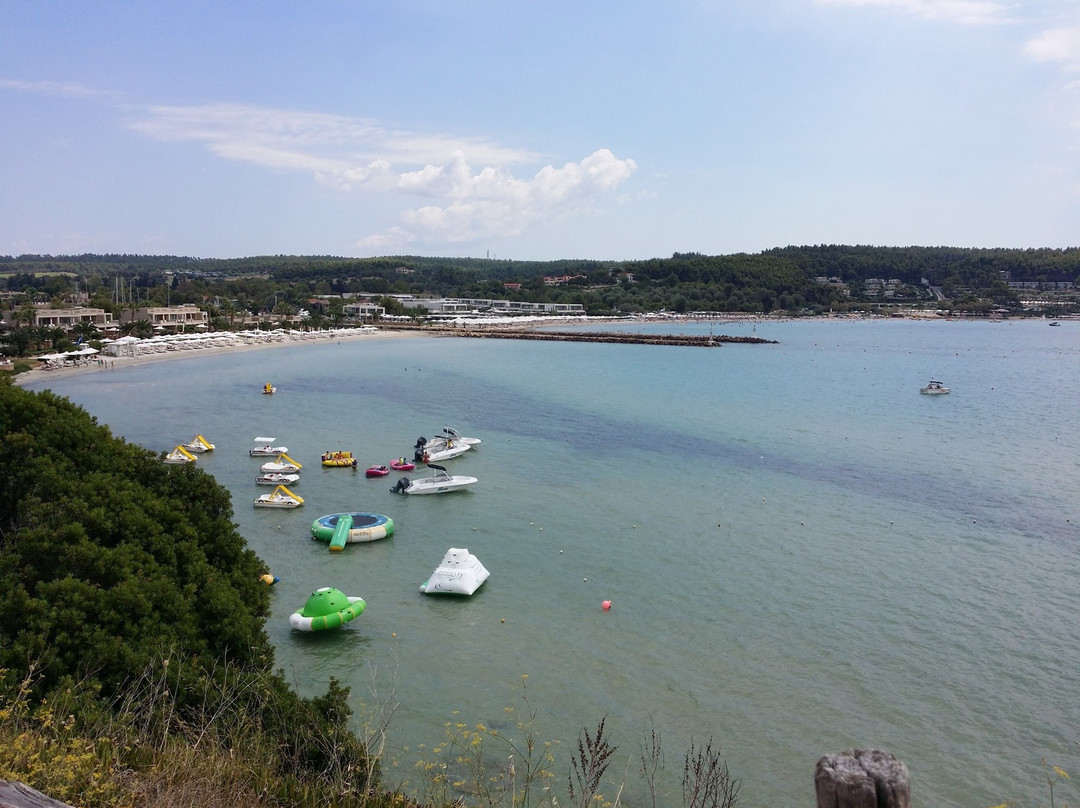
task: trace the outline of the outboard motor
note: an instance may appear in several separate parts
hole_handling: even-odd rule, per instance
[[[415,444],[414,448],[418,449],[422,449],[427,442],[426,437],[420,436],[417,440]]]
[[[393,488],[390,489],[391,493],[405,493],[411,484],[409,478],[405,477],[402,477]]]

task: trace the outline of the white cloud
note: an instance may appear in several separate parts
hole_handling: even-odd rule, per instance
[[[381,250],[412,243],[461,243],[496,235],[516,235],[536,221],[591,210],[595,201],[627,179],[637,167],[633,160],[619,159],[606,148],[558,168],[549,164],[525,180],[514,175],[509,168],[538,159],[528,150],[501,146],[483,138],[423,134],[391,130],[370,119],[223,104],[191,107],[153,106],[129,125],[137,131],[164,142],[201,142],[216,156],[276,169],[309,172],[318,181],[341,189],[389,192],[433,200],[429,203],[401,212],[397,226],[357,242],[362,249]]]
[[[1029,40],[1024,47],[1024,53],[1037,61],[1044,62],[1058,62],[1071,69],[1080,68],[1080,27],[1069,27],[1048,30]]]
[[[387,164],[413,165],[449,159],[456,152],[467,152],[476,159],[501,165],[535,160],[533,153],[521,149],[502,147],[481,138],[463,138],[437,134],[425,135],[389,130],[371,119],[240,105],[218,104],[201,106],[153,106],[131,123],[131,128],[158,140],[203,142],[214,153],[222,157],[254,163],[265,167],[314,171],[323,181],[349,188],[355,183],[363,184],[379,177]]]
[[[462,154],[457,155],[449,164],[430,166],[401,176],[398,190],[452,199],[446,206],[428,205],[406,211],[399,216],[400,224],[381,234],[374,235],[357,242],[357,247],[370,250],[392,249],[415,243],[467,242],[482,238],[516,236],[534,223],[592,211],[596,201],[630,177],[637,168],[634,160],[617,158],[609,149],[600,149],[579,162],[566,164],[559,169],[548,164],[526,180],[516,178],[507,172],[489,167],[474,172]]]
[[[898,11],[921,19],[969,25],[998,24],[1013,21],[1011,16],[1014,5],[995,2],[988,0],[816,0],[819,4],[877,8]]]

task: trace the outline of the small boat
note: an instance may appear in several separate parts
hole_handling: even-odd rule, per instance
[[[386,465],[380,465],[378,466],[373,466],[366,469],[365,473],[366,477],[372,478],[375,477],[383,477],[389,474],[390,470]]]
[[[456,430],[449,427],[444,427],[441,436],[458,443],[463,443],[472,447],[476,447],[482,443],[481,439],[473,437],[461,436]]]
[[[181,445],[177,445],[174,449],[165,455],[163,462],[167,464],[185,464],[197,461],[197,457],[190,452]]]
[[[321,461],[323,466],[328,467],[334,467],[357,468],[358,462],[349,451],[337,451],[333,452],[327,451],[321,455]]]
[[[331,587],[323,587],[312,593],[303,607],[290,615],[289,622],[293,629],[305,631],[317,631],[341,627],[362,614],[366,607],[366,602],[360,597],[346,595],[338,589]]]
[[[276,393],[276,387],[269,383],[265,383],[263,386],[262,391],[263,394],[271,395]]]
[[[272,444],[275,438],[271,437],[256,437],[254,440],[257,445],[248,451],[250,456],[273,456],[287,453],[288,448],[284,446],[273,446]]]
[[[416,467],[414,462],[408,461],[406,458],[402,457],[390,462],[390,469],[397,471],[413,471]]]
[[[392,535],[394,531],[394,522],[390,517],[379,514],[357,512],[325,515],[315,520],[311,526],[311,535],[313,539],[329,543],[331,551],[341,551],[346,543],[358,543],[375,541]]]
[[[280,454],[274,461],[270,461],[265,463],[260,466],[260,471],[264,473],[278,472],[285,473],[294,473],[301,470],[302,464],[295,461],[285,454]]]
[[[276,508],[294,508],[303,504],[304,500],[284,486],[279,484],[271,493],[262,495],[256,498],[253,503],[255,507]]]
[[[934,395],[947,394],[951,392],[950,388],[946,387],[939,381],[931,379],[926,386],[920,389],[920,393],[930,395]]]
[[[197,434],[190,443],[181,444],[187,451],[195,453],[202,453],[212,451],[216,448],[215,445],[206,440],[201,434]]]
[[[1047,325],[1054,327],[1059,327],[1061,324],[1057,321],[1052,321]]]
[[[295,473],[273,472],[268,472],[258,476],[255,481],[258,485],[288,485],[297,483],[300,479],[300,475]]]
[[[420,585],[419,590],[427,594],[436,594],[471,595],[488,579],[489,572],[476,557],[469,553],[468,549],[450,548],[430,577]]]
[[[443,437],[437,437],[430,439],[421,436],[417,441],[414,447],[414,461],[426,463],[444,461],[459,456],[470,449],[470,445]]]
[[[407,477],[402,477],[394,487],[389,490],[393,493],[413,494],[433,494],[449,492],[462,489],[477,482],[477,478],[469,476],[457,475],[453,476],[449,475],[444,467],[434,464],[427,464],[432,471],[430,476],[411,480]]]

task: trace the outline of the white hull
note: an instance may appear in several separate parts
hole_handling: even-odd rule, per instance
[[[260,485],[288,485],[297,483],[300,479],[300,474],[290,474],[274,472],[262,475],[256,478],[256,483]]]
[[[254,506],[264,508],[275,508],[290,509],[298,507],[301,503],[289,498],[267,499],[261,497],[254,500]]]
[[[270,462],[260,466],[260,471],[264,473],[285,473],[290,474],[299,471],[300,467],[297,465],[288,463]]]
[[[288,488],[280,484],[272,493],[262,495],[256,498],[253,503],[254,507],[291,509],[302,505],[304,501],[302,497],[292,493]]]
[[[438,462],[454,458],[459,456],[470,449],[469,444],[462,444],[434,451],[428,451],[425,453],[426,459],[422,462]]]
[[[256,447],[249,450],[249,455],[254,457],[261,456],[275,456],[288,453],[287,447],[281,446],[265,446],[261,447]]]
[[[454,476],[447,480],[433,482],[425,480],[412,481],[404,493],[411,495],[431,494],[444,493],[462,489],[477,482],[477,478],[464,476]]]
[[[431,465],[432,474],[427,477],[412,479],[403,476],[394,487],[390,489],[392,493],[401,493],[413,495],[445,493],[460,490],[479,481],[475,477],[460,475],[450,476],[443,466]]]
[[[475,447],[481,444],[482,440],[478,438],[465,436],[460,435],[456,430],[449,427],[444,427],[443,432],[445,436],[456,443],[461,443],[471,447]]]

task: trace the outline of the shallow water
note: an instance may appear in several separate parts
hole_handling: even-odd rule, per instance
[[[917,807],[1048,803],[1041,761],[1076,769],[1080,516],[1080,322],[1047,329],[1045,322],[766,321],[679,325],[680,330],[763,336],[779,344],[696,348],[442,338],[361,340],[176,360],[37,382],[71,398],[129,440],[162,451],[201,432],[218,447],[198,463],[233,491],[237,526],[279,579],[269,630],[282,668],[304,693],[321,692],[332,675],[352,686],[356,707],[372,704],[371,681],[399,702],[388,745],[387,778],[420,787],[412,763],[419,744],[438,745],[447,721],[510,727],[506,707],[522,713],[522,676],[539,738],[560,740],[558,790],[579,731],[601,720],[630,763],[625,803],[643,804],[636,773],[641,734],[653,726],[662,733],[674,802],[688,743],[718,742],[749,806],[812,804],[816,759],[847,747],[881,746],[907,762]],[[448,424],[485,442],[446,467],[481,480],[471,491],[436,497],[396,497],[387,490],[396,480],[318,466],[324,449],[351,449],[365,465],[387,463]],[[302,464],[303,508],[287,512],[252,509],[258,460],[246,456],[255,435],[275,435]],[[307,537],[311,521],[322,514],[356,510],[388,513],[398,525],[395,537],[333,553]],[[323,584],[367,599],[365,615],[337,634],[308,636],[290,630],[287,615]],[[492,573],[488,582],[469,600],[424,596],[416,589],[450,546],[468,547]],[[937,398],[917,394],[931,376],[954,390]],[[669,331],[676,325],[633,325],[627,329]],[[276,396],[258,394],[266,380],[278,386]],[[1076,801],[1066,782],[1054,796]]]

